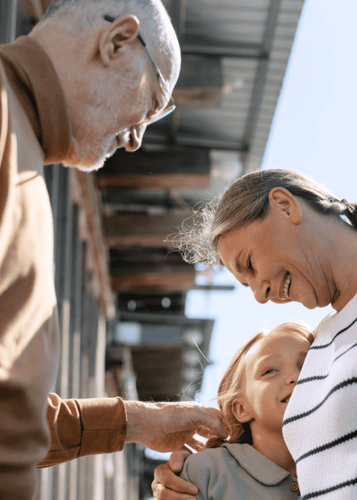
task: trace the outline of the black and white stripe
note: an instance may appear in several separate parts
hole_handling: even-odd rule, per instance
[[[327,374],[323,375],[309,377],[301,379],[298,380],[297,385],[300,385],[306,383],[325,379],[330,375],[331,371],[331,369]],[[342,353],[334,359],[333,364],[346,354],[351,350],[357,347],[357,343],[356,343],[351,346],[344,352]]]
[[[302,500],[311,500],[309,499],[325,496],[328,494],[333,493],[338,494],[338,498],[337,496],[334,497],[342,500],[346,497],[343,496],[345,488],[353,487],[354,486],[352,494],[355,495],[351,498],[357,498],[357,487],[356,489],[357,482],[357,478],[349,480],[324,489],[312,492],[307,494],[302,497]]]
[[[293,416],[283,420],[283,427],[299,419],[307,417],[322,407],[327,400],[337,391],[342,389],[350,385],[357,384],[357,377],[353,377],[352,379],[345,380],[332,388],[322,401],[310,410],[306,412],[299,414]]]
[[[301,374],[287,408],[283,425],[284,438],[297,465],[297,472],[300,489],[303,500],[315,499],[324,500],[357,500],[357,348],[357,297],[356,295],[342,311],[329,315],[319,326],[316,332],[316,339],[307,356]]]

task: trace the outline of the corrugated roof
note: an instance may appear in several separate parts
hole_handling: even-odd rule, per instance
[[[245,171],[260,168],[296,31],[304,0],[181,0],[180,23],[179,36],[183,54],[211,52],[217,55],[222,54],[223,91],[221,105],[215,108],[180,108],[176,114],[174,128],[169,118],[147,132],[147,143],[158,142],[156,135],[165,135],[171,126],[170,140],[183,145],[194,145],[218,149],[241,151]],[[236,57],[224,57],[228,50],[235,53]],[[166,0],[168,10],[172,9],[173,0]]]

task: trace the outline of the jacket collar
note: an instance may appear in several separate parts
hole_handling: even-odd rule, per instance
[[[231,444],[227,443],[223,445],[237,461],[243,469],[255,479],[265,485],[277,485],[287,477],[290,476],[289,472],[283,469],[264,456],[250,445],[237,443]]]
[[[52,62],[46,53],[36,41],[27,36],[21,36],[14,43],[0,46],[0,58],[13,88],[28,118],[45,155],[44,163],[48,164],[61,162],[65,159],[70,149],[71,139],[71,127],[68,108],[66,102],[64,92]]]

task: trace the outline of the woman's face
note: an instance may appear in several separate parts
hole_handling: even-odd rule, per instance
[[[251,288],[258,302],[265,303],[269,300],[276,303],[284,303],[294,301],[302,303],[307,308],[323,307],[331,303],[331,293],[324,267],[324,257],[311,243],[308,233],[297,219],[292,217],[292,211],[285,212],[282,207],[269,205],[269,213],[265,218],[256,220],[244,227],[232,230],[223,236],[218,247],[218,253],[224,265],[235,277],[240,283]]]

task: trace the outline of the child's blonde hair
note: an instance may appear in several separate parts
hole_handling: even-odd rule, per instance
[[[219,386],[217,400],[219,407],[223,414],[225,422],[228,428],[228,438],[224,440],[217,438],[213,438],[207,441],[205,448],[214,448],[222,446],[225,443],[245,443],[252,444],[252,438],[249,423],[241,423],[237,421],[233,411],[233,406],[236,400],[243,394],[244,388],[244,379],[243,375],[246,355],[253,345],[269,334],[277,331],[292,332],[302,336],[312,344],[314,336],[311,328],[301,323],[295,322],[287,322],[277,326],[269,332],[260,332],[244,343],[240,348],[234,357],[224,375]]]

